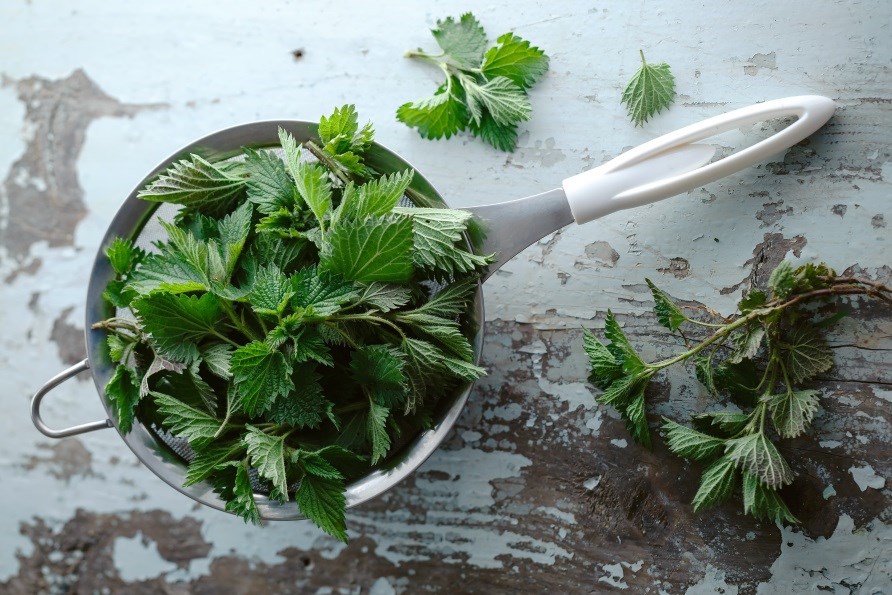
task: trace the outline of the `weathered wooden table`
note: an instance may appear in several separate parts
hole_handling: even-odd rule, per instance
[[[476,11],[492,37],[510,29],[546,49],[552,60],[550,73],[532,92],[534,114],[513,154],[502,154],[466,137],[429,143],[393,120],[396,106],[431,93],[437,73],[402,58],[403,50],[433,44],[427,32],[437,19],[468,8],[460,4],[210,1],[127,3],[8,0],[0,6],[0,207],[0,273],[3,279],[0,362],[5,414],[0,417],[0,591],[5,593],[294,592],[336,593],[497,592],[814,592],[891,592],[890,315],[864,304],[832,335],[837,365],[821,378],[822,406],[812,435],[783,444],[799,479],[784,493],[804,525],[780,528],[742,516],[738,502],[695,516],[689,508],[698,469],[681,463],[658,442],[651,452],[632,444],[614,410],[595,405],[581,346],[581,327],[600,327],[610,307],[648,358],[667,353],[676,343],[654,322],[644,277],[653,277],[672,294],[729,314],[739,296],[782,259],[821,262],[889,282],[889,250],[891,5],[885,1],[543,3],[523,0],[489,3]],[[230,516],[194,506],[142,467],[112,430],[53,443],[36,432],[28,419],[28,397],[46,378],[84,356],[83,317],[87,276],[98,242],[118,204],[149,168],[176,147],[216,129],[244,121],[278,117],[312,119],[347,101],[375,123],[380,141],[409,157],[456,207],[536,193],[665,131],[753,102],[806,92],[836,98],[838,113],[823,130],[776,160],[684,196],[560,232],[529,248],[486,284],[488,377],[480,382],[449,440],[415,475],[381,499],[350,511],[351,542],[345,547],[303,522],[253,528]],[[670,62],[678,80],[678,104],[642,128],[631,127],[618,101],[622,86],[637,67],[641,47],[651,60]],[[662,377],[653,392],[652,426],[661,414],[684,419],[711,401],[685,370]],[[85,379],[52,394],[46,417],[59,425],[103,416],[92,383]],[[729,148],[756,140],[756,130],[728,136]]]

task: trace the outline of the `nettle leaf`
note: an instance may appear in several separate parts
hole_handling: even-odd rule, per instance
[[[356,285],[340,276],[314,267],[308,267],[297,272],[292,278],[291,283],[294,294],[291,300],[292,306],[296,308],[312,308],[316,315],[324,317],[335,313],[340,310],[342,305],[357,298],[360,293]]]
[[[761,307],[766,303],[767,297],[765,293],[760,290],[756,289],[748,292],[746,296],[738,302],[738,308],[742,314],[744,314]]]
[[[295,498],[302,513],[324,531],[343,542],[347,541],[345,510],[344,481],[307,474],[301,479],[300,485],[296,493]]]
[[[467,109],[462,99],[452,92],[443,87],[437,93],[428,99],[405,103],[397,109],[397,119],[410,127],[416,128],[422,138],[431,139],[449,138],[465,129],[469,119]]]
[[[788,464],[771,441],[762,433],[762,432],[728,440],[726,444],[726,455],[744,470],[756,476],[770,488],[776,489],[792,482],[792,471]]]
[[[414,269],[412,262],[413,246],[412,222],[405,218],[393,215],[382,217],[370,217],[362,222],[344,222],[332,230],[320,256],[320,268],[335,273],[341,274],[347,279],[362,282],[380,281],[385,282],[405,282],[412,276]]]
[[[787,261],[782,261],[772,272],[769,278],[768,284],[774,298],[786,299],[793,290],[795,279],[792,265]]]
[[[222,313],[218,298],[212,294],[206,294],[200,297],[169,294],[170,293],[155,293],[139,298],[133,302],[133,309],[143,329],[149,336],[149,341],[157,353],[173,361],[190,363],[200,356],[197,343],[207,337],[216,334]]]
[[[245,164],[249,176],[246,182],[247,196],[248,200],[257,205],[258,212],[265,214],[271,214],[282,208],[289,210],[300,206],[295,185],[287,170],[283,161],[274,152],[244,148]]]
[[[746,426],[750,420],[750,416],[744,413],[729,411],[718,411],[704,413],[694,417],[694,421],[696,426],[713,431],[718,430],[726,437],[730,437],[739,434]]]
[[[472,77],[464,77],[460,78],[466,94],[468,109],[473,121],[479,125],[485,109],[497,124],[507,126],[529,119],[532,113],[532,106],[528,97],[523,88],[519,86],[506,77],[499,76],[489,80],[482,84],[478,84]]]
[[[474,360],[474,351],[469,341],[456,326],[420,325],[415,327],[420,333],[431,339],[464,361],[471,362]]]
[[[293,294],[291,282],[276,265],[272,264],[267,266],[261,266],[257,271],[254,283],[250,293],[245,297],[256,313],[276,316],[281,314]]]
[[[376,403],[370,399],[369,406],[370,406],[368,418],[368,437],[372,447],[371,465],[375,465],[386,456],[391,444],[390,436],[387,430],[387,422],[390,412],[388,408],[382,405]]]
[[[466,250],[467,245],[463,234],[466,230],[472,214],[468,211],[430,208],[410,208],[396,207],[393,212],[411,219],[414,233],[414,252],[413,257],[415,265],[426,270],[442,272],[449,276],[473,272],[484,268],[492,261],[492,257],[476,255]]]
[[[200,212],[213,215],[225,214],[243,197],[246,187],[246,181],[241,177],[232,175],[224,167],[210,163],[198,155],[192,154],[187,158],[173,164],[136,195],[141,199],[156,202],[170,202],[180,204]]]
[[[601,394],[596,397],[596,401],[603,404],[613,406],[621,411],[630,403],[634,395],[636,395],[641,387],[642,381],[638,376],[630,375],[620,377],[609,385]]]
[[[244,444],[240,441],[212,445],[196,453],[195,458],[190,462],[183,485],[187,487],[203,481],[209,477],[220,467],[234,460],[240,459],[245,449]]]
[[[328,171],[322,164],[300,161],[296,171],[292,171],[298,192],[310,208],[324,230],[326,218],[332,209],[332,190]]]
[[[744,359],[737,363],[726,361],[719,365],[712,368],[712,383],[719,393],[727,393],[737,404],[752,405],[761,393],[757,389],[760,376],[760,371],[753,359]]]
[[[357,187],[351,186],[344,191],[342,202],[333,218],[333,225],[337,224],[335,219],[357,220],[361,221],[370,216],[383,216],[389,214],[404,195],[411,182],[415,172],[409,169],[404,171],[382,176]]]
[[[634,374],[644,369],[644,364],[624,333],[618,323],[613,313],[609,309],[605,317],[605,325],[604,329],[605,337],[611,342],[607,347],[614,355],[618,360],[622,360],[623,371],[629,374]]]
[[[517,85],[523,88],[529,88],[547,71],[549,60],[543,51],[512,33],[507,33],[497,38],[497,45],[491,48],[486,52],[481,69],[483,74],[488,78],[501,76],[509,79]]]
[[[139,398],[146,396],[149,392],[149,381],[152,376],[163,371],[169,371],[175,373],[182,373],[186,368],[185,364],[171,361],[160,356],[156,355],[149,367],[146,371],[139,385]]]
[[[645,280],[652,293],[655,303],[654,311],[659,322],[663,326],[674,332],[679,328],[686,318],[681,310],[671,299],[666,293],[654,285],[650,278]]]
[[[135,415],[135,409],[141,397],[138,380],[133,369],[124,365],[118,365],[105,387],[105,393],[109,399],[114,409],[118,423],[118,428],[123,435],[131,431]]]
[[[713,354],[705,355],[699,354],[694,357],[695,373],[698,380],[707,390],[711,395],[719,395],[719,390],[715,382],[712,362]]]
[[[205,364],[212,374],[226,380],[230,379],[232,375],[230,370],[233,347],[226,343],[213,343],[200,347],[200,354],[201,360]]]
[[[283,498],[287,501],[288,485],[286,475],[284,458],[285,454],[284,436],[277,436],[269,435],[251,425],[246,425],[247,432],[243,437],[250,461],[261,477],[270,481],[273,486]]]
[[[386,345],[368,345],[352,351],[350,364],[351,376],[358,384],[364,388],[375,403],[389,407],[404,404],[406,397],[407,379],[403,371],[405,364],[401,352],[394,348]]]
[[[729,363],[736,364],[741,362],[746,359],[751,359],[756,356],[762,344],[765,337],[765,329],[761,326],[755,326],[749,325],[742,333],[738,334],[735,340],[736,348],[734,352],[727,360]]]
[[[335,109],[329,117],[321,116],[318,130],[318,134],[326,152],[348,170],[358,173],[367,173],[362,166],[359,156],[363,154],[373,142],[374,130],[371,123],[366,123],[360,130],[358,124],[358,115],[353,104],[348,104]]]
[[[820,391],[814,390],[798,390],[769,396],[766,400],[767,405],[772,414],[772,420],[779,434],[786,438],[793,438],[803,433],[812,420],[819,404]]]
[[[607,387],[622,375],[622,363],[617,360],[606,346],[599,341],[589,329],[583,329],[583,343],[584,349],[588,355],[592,371],[589,377],[590,381],[603,390]]]
[[[807,263],[796,268],[793,272],[793,284],[792,293],[803,293],[814,290],[826,288],[831,285],[831,280],[837,277],[836,272],[824,263],[817,264]]]
[[[497,122],[490,113],[484,112],[477,121],[472,120],[468,123],[468,127],[472,134],[488,143],[497,149],[508,152],[513,152],[517,144],[518,135],[516,122],[506,125]]]
[[[314,429],[320,426],[324,418],[328,402],[324,397],[323,388],[319,383],[320,375],[316,373],[314,365],[304,365],[296,368],[292,376],[294,384],[294,389],[286,395],[276,399],[271,408],[268,417],[274,422],[300,428],[307,428]]]
[[[327,479],[331,479],[340,480],[344,479],[343,474],[317,452],[308,452],[300,451],[295,451],[291,461],[301,466],[305,473]]]
[[[187,439],[194,450],[201,450],[212,442],[221,425],[220,421],[207,412],[187,404],[172,396],[156,391],[151,391],[150,393],[158,409],[164,427],[176,436]]]
[[[133,344],[130,342],[126,342],[119,336],[115,334],[109,334],[106,338],[106,342],[110,359],[114,362],[124,363],[123,360],[128,346]]]
[[[140,248],[134,246],[130,240],[124,239],[119,237],[115,237],[106,249],[105,253],[114,271],[119,275],[127,275],[146,255],[145,251]]]
[[[232,498],[228,499],[225,507],[227,511],[232,512],[240,517],[245,521],[257,525],[261,525],[261,516],[254,497],[253,489],[246,464],[236,464],[236,470],[232,492]]]
[[[664,417],[663,429],[667,432],[666,437],[668,446],[673,453],[684,458],[694,460],[703,460],[713,458],[721,454],[725,446],[725,440],[699,432],[695,430],[679,424]]]
[[[651,446],[650,434],[645,411],[645,397],[644,390],[647,385],[643,383],[638,386],[637,392],[630,401],[622,412],[625,422],[626,427],[635,442],[647,448]]]
[[[779,344],[787,369],[794,383],[799,383],[829,370],[833,364],[833,355],[825,339],[811,325],[800,321],[789,332],[784,334]]]
[[[238,407],[249,415],[254,416],[267,411],[277,397],[287,395],[294,387],[289,367],[283,354],[261,341],[254,341],[236,350],[231,357],[231,368],[238,398]]]
[[[621,99],[621,103],[626,105],[628,114],[635,126],[641,126],[657,113],[667,108],[674,102],[675,94],[675,80],[667,63],[651,64],[646,62],[643,52],[641,52],[642,65],[624,89]]]
[[[428,315],[443,319],[453,319],[466,312],[474,294],[479,286],[479,280],[471,278],[451,284],[431,297],[428,301],[416,308],[403,314],[408,315]]]
[[[411,291],[408,287],[396,284],[392,284],[373,282],[364,286],[357,300],[357,304],[363,304],[372,306],[385,314],[390,311],[406,305],[409,301],[411,297]]]
[[[725,455],[718,459],[705,469],[702,475],[699,488],[692,502],[695,513],[720,503],[728,498],[733,490],[735,479],[735,463],[729,456]]]
[[[789,510],[777,492],[761,483],[755,475],[743,472],[743,492],[744,514],[750,514],[758,519],[766,519],[782,525],[783,522],[798,524],[798,520]]]
[[[464,13],[457,22],[451,17],[437,21],[437,28],[432,30],[431,32],[437,43],[453,64],[468,68],[480,68],[487,42],[485,31],[472,13]]]

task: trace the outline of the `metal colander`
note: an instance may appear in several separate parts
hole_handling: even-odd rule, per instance
[[[471,247],[479,253],[496,253],[496,259],[488,271],[488,276],[530,244],[575,221],[580,224],[622,209],[640,206],[699,187],[764,160],[796,144],[820,128],[832,115],[836,104],[823,96],[796,96],[749,106],[687,126],[630,150],[599,167],[565,179],[560,188],[529,197],[470,209],[486,230],[485,241]],[[286,120],[258,122],[226,129],[193,142],[162,162],[135,187],[111,222],[93,266],[86,300],[86,359],[47,381],[35,394],[31,403],[31,417],[39,431],[52,438],[61,438],[117,425],[113,411],[103,394],[113,370],[104,350],[105,333],[91,327],[113,314],[101,295],[114,274],[103,250],[116,235],[133,239],[147,249],[153,239],[163,238],[157,219],[172,220],[176,207],[138,200],[135,195],[145,184],[176,161],[194,152],[212,162],[235,158],[243,147],[264,148],[278,146],[278,127],[286,128],[300,144],[316,136],[317,124]],[[470,382],[438,400],[433,427],[423,431],[392,453],[382,465],[346,486],[346,506],[357,505],[388,490],[419,467],[444,440],[462,410],[471,389]],[[222,510],[225,505],[208,482],[182,487],[192,452],[187,443],[159,429],[145,426],[136,421],[131,432],[121,437],[142,462],[169,485],[200,503]],[[55,431],[41,420],[40,405],[47,393],[69,378],[90,368],[97,389],[110,418]],[[716,148],[696,142],[730,130],[792,115],[796,122],[751,146],[711,162]],[[281,503],[267,499],[255,481],[257,503],[262,519],[291,520],[303,518],[294,502]],[[408,162],[382,146],[374,143],[367,153],[366,163],[383,174],[412,168]],[[416,170],[411,186],[413,202],[403,202],[404,206],[449,207],[431,184]],[[475,363],[479,363],[482,344],[483,290],[478,286],[466,328],[475,353]]]

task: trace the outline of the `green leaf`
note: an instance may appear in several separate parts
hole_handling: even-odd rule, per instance
[[[357,298],[359,294],[358,288],[351,281],[346,281],[339,275],[320,270],[314,267],[299,270],[292,278],[292,287],[294,294],[290,302],[294,308],[312,308],[316,315],[324,317],[338,312],[342,305]]]
[[[755,289],[748,292],[746,296],[738,302],[738,307],[741,313],[745,314],[751,311],[761,307],[766,303],[767,297],[765,293],[757,289]]]
[[[432,30],[431,32],[437,43],[452,63],[464,68],[480,68],[487,42],[485,31],[472,13],[464,13],[457,22],[451,17],[437,21],[437,28]]]
[[[704,413],[694,417],[695,426],[714,431],[716,427],[725,437],[732,437],[742,432],[750,420],[750,416],[746,414],[730,411],[718,411],[712,412]]]
[[[760,394],[757,386],[761,375],[758,367],[752,359],[744,359],[736,363],[726,361],[712,369],[712,378],[715,388],[721,393],[727,393],[737,404],[748,405],[753,404]]]
[[[285,396],[281,396],[275,400],[267,417],[276,423],[283,424],[299,428],[317,429],[322,423],[328,402],[325,400],[322,387],[319,383],[321,377],[314,370],[315,366],[311,365],[297,366],[292,376],[295,388]]]
[[[756,356],[762,344],[765,337],[765,327],[750,325],[745,328],[743,332],[737,335],[735,339],[736,349],[727,360],[730,364],[737,364],[746,359],[751,359]]]
[[[651,64],[646,62],[643,52],[641,52],[642,65],[624,89],[620,102],[626,105],[629,117],[636,126],[641,126],[657,113],[667,108],[674,102],[675,94],[675,80],[667,63]]]
[[[403,314],[408,315],[415,314],[422,315],[428,315],[444,319],[453,319],[465,313],[479,287],[479,279],[469,278],[451,284],[434,295],[422,305]]]
[[[319,222],[322,229],[325,229],[325,221],[332,208],[332,193],[328,170],[319,163],[300,162],[296,171],[292,171],[298,192],[310,208]]]
[[[820,391],[814,390],[798,390],[769,396],[766,400],[767,405],[772,414],[772,420],[779,434],[786,438],[792,438],[802,434],[811,422],[818,407]]]
[[[183,485],[187,487],[203,481],[212,475],[217,469],[233,460],[239,460],[246,447],[240,441],[212,445],[197,453],[194,459],[190,462]]]
[[[647,385],[643,383],[638,387],[637,392],[622,412],[625,420],[626,427],[635,442],[649,448],[651,445],[651,439],[645,411],[645,397],[644,390]]]
[[[139,298],[133,302],[133,308],[143,329],[149,336],[149,341],[157,353],[173,361],[188,363],[195,360],[199,355],[197,343],[209,336],[216,335],[221,316],[221,308],[217,297],[212,294],[206,294],[200,297],[169,294],[170,293],[155,293]]]
[[[372,448],[371,464],[375,465],[386,456],[391,444],[390,436],[387,430],[387,422],[390,411],[387,407],[377,404],[371,398],[369,402],[370,408],[368,418],[368,435]]]
[[[168,235],[169,242],[155,244],[161,253],[148,255],[142,264],[132,275],[127,287],[141,294],[145,294],[156,291],[165,291],[173,293],[182,293],[209,289],[210,283],[208,279],[208,243],[199,240],[190,232],[165,222],[160,222]]]
[[[264,214],[271,214],[282,208],[289,210],[299,205],[296,195],[296,188],[282,160],[273,152],[261,150],[254,150],[248,147],[244,148],[246,168],[249,176],[246,183],[248,200],[257,205],[258,211]]]
[[[245,521],[257,525],[261,525],[261,518],[259,510],[254,499],[253,489],[246,464],[237,464],[232,496],[234,496],[226,502],[226,510],[235,514],[240,517]]]
[[[591,372],[589,379],[594,385],[603,390],[607,388],[613,382],[622,375],[622,364],[613,355],[610,350],[599,341],[589,329],[583,329],[583,345],[584,349],[588,355],[591,367]]]
[[[336,225],[337,221],[343,219],[361,221],[370,216],[383,216],[390,213],[404,195],[411,182],[415,172],[409,169],[402,172],[397,172],[377,178],[357,187],[351,186],[349,191],[345,190],[342,202],[333,218],[332,225]]]
[[[388,282],[406,282],[413,274],[412,255],[412,245],[413,241],[412,222],[405,218],[391,215],[383,217],[370,217],[362,222],[345,222],[331,231],[328,242],[320,256],[320,268],[339,274],[350,280],[365,282],[379,281]]]
[[[109,399],[115,412],[118,424],[118,428],[123,435],[131,431],[134,419],[136,406],[141,398],[137,377],[133,369],[124,365],[118,365],[105,387],[105,393]]]
[[[639,376],[628,375],[620,377],[609,385],[601,394],[596,397],[596,401],[603,404],[613,406],[623,412],[633,398],[638,392],[641,387],[642,380]]]
[[[733,491],[735,476],[735,463],[729,456],[725,455],[718,459],[705,469],[702,475],[699,488],[692,502],[695,513],[696,512],[720,503],[728,498]]]
[[[302,478],[295,497],[301,513],[314,522],[322,530],[343,542],[347,542],[345,514],[345,507],[344,484],[343,480],[329,479],[308,474]]]
[[[772,272],[769,278],[768,284],[774,298],[784,299],[790,295],[794,285],[795,279],[792,265],[787,261],[782,261]]]
[[[652,293],[655,303],[654,311],[660,324],[673,332],[677,330],[686,319],[680,308],[676,305],[666,293],[654,285],[650,278],[645,280]]]
[[[422,138],[431,139],[449,138],[465,129],[469,119],[467,108],[461,99],[451,92],[443,88],[431,97],[426,99],[403,104],[397,110],[397,119],[410,127],[416,128]]]
[[[605,317],[605,326],[604,330],[605,336],[611,343],[607,347],[616,358],[622,360],[623,371],[628,374],[635,374],[644,369],[644,364],[624,333],[618,323],[612,312],[609,309]]]
[[[474,361],[474,351],[468,339],[463,335],[459,329],[452,326],[422,325],[414,327],[428,338],[433,340],[462,360],[469,362]]]
[[[469,130],[476,136],[480,138],[494,147],[502,151],[511,152],[516,148],[518,135],[517,128],[517,124],[513,123],[506,125],[500,124],[493,118],[491,114],[485,112],[481,114],[479,121],[471,120],[468,125]]]
[[[114,271],[119,275],[125,275],[144,258],[146,253],[141,249],[134,246],[131,241],[119,237],[115,237],[106,249],[105,253]]]
[[[757,476],[764,483],[769,487],[776,489],[792,482],[792,471],[773,443],[763,433],[759,432],[739,438],[728,440],[726,444],[726,455],[745,471]]]
[[[210,414],[195,407],[191,406],[172,396],[156,391],[150,391],[151,395],[163,420],[163,426],[176,436],[186,439],[195,450],[201,450],[211,443],[215,437],[221,425],[220,421]]]
[[[407,380],[403,370],[405,364],[401,352],[386,345],[367,345],[355,350],[351,353],[350,370],[351,377],[366,390],[373,401],[388,408],[403,404],[406,398],[406,392]]]
[[[803,293],[814,290],[827,288],[831,285],[831,281],[837,277],[836,272],[824,263],[815,264],[811,263],[807,263],[796,268],[793,273],[794,280],[793,281],[792,293]]]
[[[466,94],[468,108],[473,121],[479,125],[484,110],[489,113],[497,124],[504,126],[509,126],[529,119],[532,113],[532,107],[529,99],[524,90],[509,79],[501,76],[493,78],[482,84],[478,84],[472,77],[463,77],[461,79]]]
[[[284,436],[277,436],[269,435],[250,425],[246,425],[247,432],[243,437],[252,466],[257,469],[258,474],[269,481],[282,497],[287,501],[288,485],[286,475],[284,457]]]
[[[497,44],[486,52],[481,69],[486,78],[506,77],[519,86],[526,89],[532,86],[548,69],[549,60],[543,51],[512,33],[507,33],[497,38]]]
[[[810,325],[800,321],[788,332],[784,334],[778,343],[785,366],[791,377],[792,382],[797,384],[829,370],[833,364],[833,354],[824,338]]]
[[[777,524],[790,523],[799,524],[798,519],[792,514],[776,491],[769,488],[760,482],[757,477],[744,471],[743,478],[743,492],[744,514],[750,514],[758,519],[767,519]]]
[[[695,372],[696,377],[704,386],[711,395],[719,395],[719,390],[715,383],[713,366],[712,362],[713,354],[705,355],[699,354],[694,357]]]
[[[109,353],[109,357],[112,362],[122,362],[127,346],[132,343],[124,342],[117,334],[110,334],[105,338]]]
[[[239,408],[251,416],[258,415],[269,409],[276,397],[287,395],[294,387],[290,374],[290,369],[283,354],[260,341],[255,341],[234,351],[231,360],[231,370],[237,393]]]
[[[406,305],[409,301],[411,297],[411,290],[407,287],[401,285],[373,282],[364,286],[357,300],[357,304],[364,304],[372,306],[380,311],[384,313],[388,312]]]
[[[257,271],[255,280],[251,292],[245,297],[255,312],[272,316],[281,315],[293,294],[292,286],[288,279],[275,264],[261,267]]]
[[[139,385],[139,393],[140,399],[149,393],[149,379],[154,375],[163,371],[168,371],[176,373],[182,373],[186,368],[185,364],[170,361],[158,355],[156,355],[149,367],[146,371]]]
[[[343,474],[328,461],[320,455],[318,451],[314,452],[309,452],[301,450],[297,450],[292,455],[292,462],[301,466],[305,473],[313,475],[321,478],[337,480],[344,480]]]
[[[318,134],[326,152],[350,171],[357,171],[362,169],[358,157],[363,154],[372,143],[374,133],[372,125],[368,123],[360,130],[358,124],[358,115],[353,104],[348,104],[335,109],[329,117],[321,116],[318,130]],[[349,157],[356,157],[355,161]]]
[[[666,437],[667,445],[672,452],[681,457],[693,460],[702,460],[709,459],[721,454],[725,445],[725,440],[708,435],[679,424],[669,419],[664,418],[663,430],[667,432]]]
[[[178,203],[205,214],[218,215],[228,212],[244,194],[246,183],[243,178],[228,173],[224,167],[210,163],[198,155],[191,154],[188,159],[181,160],[172,165],[138,193],[138,198],[149,201]]]
[[[466,250],[467,245],[464,235],[472,215],[469,211],[428,208],[410,208],[396,207],[393,212],[411,219],[414,233],[414,252],[413,259],[416,266],[422,269],[443,273],[449,277],[481,270],[492,261],[491,257],[476,255]]]
[[[229,345],[225,343],[214,343],[200,347],[200,355],[201,359],[206,365],[211,373],[226,380],[230,379],[232,375],[230,370],[233,348]]]

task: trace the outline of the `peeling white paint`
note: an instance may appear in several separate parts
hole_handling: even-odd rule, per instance
[[[621,438],[619,439],[611,439],[610,443],[615,446],[619,448],[626,448],[628,445],[627,439]]]
[[[685,595],[711,595],[715,594],[728,595],[737,595],[739,591],[739,587],[726,583],[726,573],[708,563],[706,569],[703,579],[696,584],[691,586],[685,591]]]
[[[852,466],[849,470],[855,482],[862,492],[870,488],[879,490],[885,486],[885,479],[877,474],[871,465],[867,464],[861,467]]]
[[[628,584],[623,580],[624,576],[623,566],[619,563],[614,564],[605,564],[602,569],[606,574],[598,578],[598,582],[604,582],[616,588],[625,590],[628,589]]]
[[[158,551],[157,544],[153,541],[137,533],[133,538],[117,537],[113,544],[113,557],[115,565],[122,580],[127,581],[141,581],[153,579],[176,570],[176,565],[162,558]]]
[[[792,592],[814,593],[822,591],[839,592],[855,592],[867,594],[886,593],[892,589],[892,527],[877,520],[873,521],[865,528],[856,529],[852,517],[842,514],[832,536],[828,538],[820,537],[813,539],[796,530],[781,528],[781,554],[771,567],[772,579],[759,585],[757,591],[761,595],[776,594],[780,595]]]

